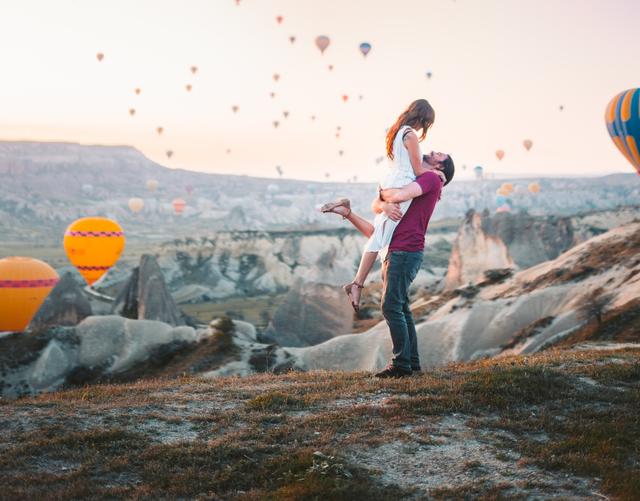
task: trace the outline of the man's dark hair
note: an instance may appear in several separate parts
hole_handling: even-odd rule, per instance
[[[455,169],[454,162],[449,154],[446,159],[441,163],[442,167],[442,171],[445,175],[446,181],[444,184],[445,187],[454,178]]]

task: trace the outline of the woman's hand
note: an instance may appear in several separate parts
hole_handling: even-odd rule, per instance
[[[403,214],[400,208],[400,204],[384,202],[380,204],[383,211],[387,217],[394,221],[398,221],[402,218]]]

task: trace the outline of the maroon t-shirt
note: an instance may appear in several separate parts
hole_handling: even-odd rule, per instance
[[[422,190],[422,195],[415,197],[394,232],[389,247],[389,251],[400,251],[416,252],[424,250],[425,235],[427,231],[429,221],[439,197],[442,187],[442,183],[438,175],[433,172],[427,172],[417,177],[415,182],[419,184]]]

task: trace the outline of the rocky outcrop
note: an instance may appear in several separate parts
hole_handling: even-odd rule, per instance
[[[127,282],[116,298],[112,311],[127,318],[143,320],[157,320],[174,326],[185,325],[184,316],[176,305],[167,288],[162,271],[154,257],[145,253],[141,258],[139,266],[133,269]]]
[[[562,217],[534,217],[526,213],[502,213],[491,215],[486,211],[481,214],[471,210],[466,215],[453,246],[445,283],[445,289],[450,290],[468,283],[473,283],[483,278],[484,272],[491,269],[513,267],[523,269],[554,258],[577,243],[579,239],[575,237],[572,219]]]
[[[92,310],[91,305],[80,286],[73,277],[72,273],[65,273],[46,299],[36,314],[30,325],[32,330],[40,330],[55,326],[75,326],[85,318],[92,315]]]
[[[321,343],[335,336],[350,332],[353,324],[353,311],[346,296],[340,287],[323,284],[308,283],[298,284],[290,290],[285,299],[276,312],[264,335],[266,339],[271,340],[281,346],[309,346]]]

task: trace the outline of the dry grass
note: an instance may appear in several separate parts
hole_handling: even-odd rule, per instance
[[[479,437],[493,437],[500,457],[522,456],[517,464],[596,479],[602,491],[619,499],[632,499],[640,489],[640,349],[610,351],[550,351],[539,355],[452,365],[415,378],[379,382],[366,373],[309,372],[278,375],[262,374],[245,378],[147,380],[129,384],[92,386],[0,403],[0,470],[3,480],[2,499],[169,498],[232,499],[421,499],[428,495],[439,499],[491,499],[527,497],[535,486],[521,483],[451,481],[427,492],[417,492],[409,485],[393,485],[357,462],[352,453],[392,443],[403,443],[435,448],[447,445],[430,434],[439,421],[451,415],[464,415]],[[465,472],[482,471],[482,465],[461,457]],[[542,433],[550,439],[541,443],[536,437]],[[508,432],[510,439],[498,439]]]

